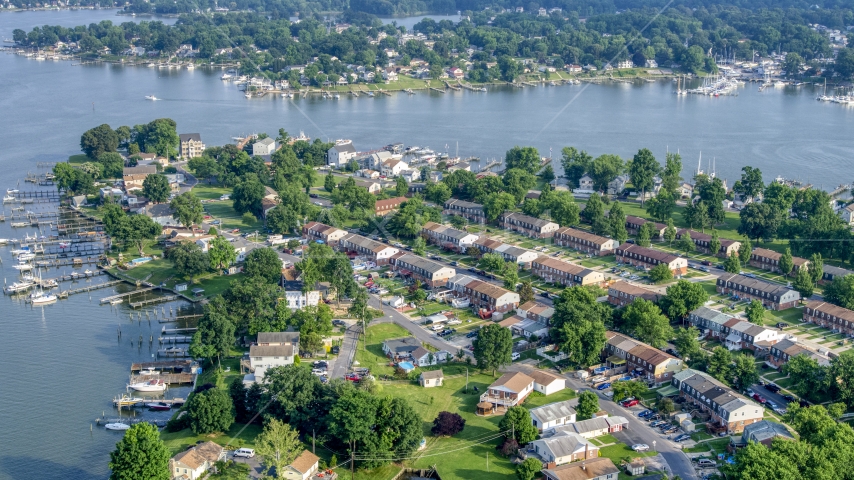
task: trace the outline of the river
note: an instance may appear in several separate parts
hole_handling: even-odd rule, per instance
[[[557,157],[562,147],[572,145],[594,154],[615,153],[629,159],[639,148],[648,147],[662,160],[667,149],[683,153],[686,178],[695,167],[698,157],[715,162],[718,174],[733,183],[744,164],[761,168],[767,181],[777,175],[800,179],[829,189],[852,179],[846,167],[854,156],[854,109],[816,101],[814,87],[768,89],[760,93],[754,85],[744,86],[736,97],[676,97],[672,82],[524,88],[493,88],[487,93],[466,92],[395,94],[391,97],[287,100],[275,97],[246,99],[234,86],[219,79],[222,70],[166,71],[143,67],[73,66],[71,62],[42,62],[0,53],[0,82],[6,91],[0,99],[3,124],[0,133],[0,188],[11,188],[29,172],[35,172],[37,161],[60,161],[77,152],[82,131],[104,122],[114,126],[144,123],[159,117],[174,118],[181,132],[199,132],[208,146],[228,143],[233,136],[259,132],[276,133],[279,128],[324,139],[351,138],[359,150],[373,149],[397,141],[485,159],[500,158],[513,145],[532,145]],[[89,426],[109,407],[109,400],[124,390],[130,363],[150,358],[148,346],[130,347],[130,338],[156,336],[160,324],[127,320],[129,306],[98,306],[98,299],[112,294],[113,288],[75,296],[42,308],[33,308],[11,297],[1,297],[0,374],[0,478],[105,478],[109,453],[119,436]],[[0,13],[0,38],[10,38],[13,29],[48,24],[71,26],[109,19],[118,23],[142,18],[116,17],[113,10]],[[0,274],[11,282],[16,276],[8,249],[0,249]],[[12,231],[8,221],[0,224],[0,238],[20,237],[34,229]],[[143,98],[152,94],[164,100],[152,102]],[[415,21],[392,19],[408,26]]]

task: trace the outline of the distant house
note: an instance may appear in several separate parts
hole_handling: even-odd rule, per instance
[[[413,352],[418,349],[423,349],[419,340],[413,337],[400,337],[402,338],[389,339],[384,341],[382,347],[384,353],[392,359],[401,358],[409,358]]]
[[[518,213],[505,212],[499,219],[500,226],[505,229],[514,231],[533,238],[551,238],[560,227],[557,223],[541,219]]]
[[[609,416],[607,417],[597,417],[573,423],[568,423],[563,426],[554,427],[544,432],[547,434],[552,434],[556,435],[567,432],[576,434],[584,438],[593,438],[620,431],[628,427],[628,421],[625,417],[619,416]]]
[[[824,264],[823,269],[823,274],[819,282],[825,284],[832,282],[835,278],[844,276],[854,274],[854,271],[849,270],[839,267]]]
[[[187,134],[179,134],[180,144],[180,156],[185,159],[201,157],[205,149],[205,145],[202,142],[199,133],[191,133]]]
[[[483,205],[471,202],[455,199],[450,199],[444,203],[444,214],[449,215],[459,215],[473,223],[483,224],[486,223],[486,218],[483,209]]]
[[[276,143],[275,139],[270,137],[266,137],[266,138],[258,140],[252,145],[253,149],[253,156],[258,156],[260,157],[272,155],[276,150]]]
[[[82,207],[82,206],[86,205],[87,201],[87,196],[85,195],[78,195],[72,197],[71,202],[73,207],[78,208]]]
[[[751,253],[749,265],[766,270],[781,273],[779,262],[783,254],[770,250],[762,248],[755,248]],[[800,267],[809,265],[809,260],[799,257],[792,256],[793,267],[790,273],[791,277],[795,275]]]
[[[544,438],[531,442],[528,447],[528,452],[534,453],[538,457],[546,464],[558,466],[573,462],[580,460],[595,459],[599,456],[599,447],[580,435],[570,432],[561,432],[550,437]]]
[[[533,425],[542,433],[543,431],[553,427],[560,426],[570,423],[576,422],[576,411],[570,406],[571,400],[565,400],[567,401],[557,402],[531,409],[530,413]]]
[[[153,174],[157,173],[157,168],[154,166],[138,166],[134,167],[123,167],[123,175],[146,175]]]
[[[477,240],[478,236],[461,230],[432,222],[426,222],[422,228],[420,233],[431,243],[459,252],[463,252]]]
[[[384,216],[398,209],[400,205],[408,200],[406,197],[395,197],[391,198],[382,200],[377,200],[375,204],[375,215],[380,216]]]
[[[735,448],[739,448],[747,446],[751,442],[760,443],[769,448],[774,439],[781,438],[787,440],[795,440],[795,438],[784,424],[763,420],[744,427],[741,437],[731,437],[730,445]]]
[[[720,248],[717,252],[710,252],[710,246],[713,235],[686,229],[680,229],[677,233],[677,239],[682,239],[683,235],[688,232],[698,251],[705,254],[712,254],[716,256],[727,258],[739,250],[741,246],[741,242],[723,238],[719,238]]]
[[[618,247],[619,242],[613,239],[604,237],[569,227],[560,227],[554,235],[554,242],[556,245],[565,246],[579,250],[585,253],[590,253],[599,256],[609,255]]]
[[[146,206],[145,209],[144,214],[149,217],[155,222],[163,226],[172,225],[176,225],[177,221],[173,217],[174,212],[173,211],[169,204],[164,203],[162,204],[155,204]]]
[[[316,241],[320,241],[332,245],[333,247],[344,237],[348,235],[347,231],[343,230],[317,222],[309,222],[302,227],[302,232],[304,237],[309,240]]]
[[[839,210],[840,215],[845,223],[849,225],[854,224],[854,203],[851,203]]]
[[[534,301],[530,301],[521,305],[516,308],[517,313],[524,318],[534,320],[547,325],[551,325],[551,319],[554,314],[554,308],[550,306]]]
[[[692,369],[687,369],[674,375],[670,384],[679,391],[680,395],[688,401],[690,405],[710,415],[709,423],[736,433],[743,431],[746,426],[764,420],[764,408],[752,400],[745,397],[709,375]]]
[[[350,161],[356,157],[357,152],[351,141],[347,141],[345,142],[337,143],[327,151],[327,165],[339,168],[345,167]]]
[[[612,460],[606,457],[585,460],[584,462],[572,463],[559,466],[549,466],[541,471],[545,480],[616,480],[620,472]]]
[[[829,351],[825,350],[824,353],[818,352],[816,348],[802,343],[795,339],[784,339],[771,346],[766,361],[775,367],[780,368],[792,358],[799,355],[804,355],[814,360],[821,366],[829,366],[830,362],[828,355]]]
[[[195,480],[204,477],[209,470],[213,468],[216,462],[225,460],[226,456],[226,451],[219,445],[210,441],[196,445],[172,457],[169,462],[169,467],[172,479]]]
[[[634,63],[630,60],[623,60],[618,62],[616,68],[619,69],[627,69],[634,68]]]
[[[420,374],[419,379],[419,384],[423,387],[428,388],[435,387],[443,385],[443,372],[440,368],[439,370],[425,371]]]
[[[854,334],[854,311],[832,304],[821,301],[811,301],[805,306],[802,317],[803,321],[819,325],[825,328],[834,330],[846,335]]]
[[[474,241],[473,246],[477,248],[483,253],[493,253],[501,255],[505,261],[516,263],[522,268],[530,268],[531,262],[538,258],[540,254],[535,251],[522,248],[488,237],[481,237]]]
[[[660,264],[666,264],[673,274],[678,277],[687,273],[687,259],[662,251],[646,247],[631,243],[624,243],[615,249],[616,261],[624,264],[651,269]]]
[[[534,379],[534,390],[547,396],[557,392],[566,388],[566,378],[551,373],[544,370],[534,370],[528,373],[529,376]]]
[[[520,299],[519,294],[494,284],[475,279],[466,275],[456,275],[448,281],[448,287],[455,292],[457,298],[465,298],[469,300],[470,305],[480,308],[505,313],[514,309],[518,306]]]
[[[578,187],[572,190],[574,193],[583,194],[591,194],[595,192],[594,181],[592,177],[588,174],[584,174],[583,176],[579,178]]]
[[[382,185],[375,181],[369,181],[356,179],[355,184],[360,187],[365,188],[369,193],[374,194],[378,194],[382,189]]]
[[[387,177],[392,178],[399,176],[401,172],[402,172],[408,169],[408,164],[401,160],[392,158],[384,161],[380,166],[380,170],[381,174]]]
[[[318,470],[319,464],[319,458],[315,455],[307,450],[304,450],[293,462],[285,467],[284,475],[282,475],[278,478],[284,478],[290,480],[308,480],[313,478]]]
[[[631,235],[637,235],[641,226],[647,223],[652,223],[654,227],[653,230],[656,237],[662,237],[667,226],[667,225],[638,217],[632,216],[626,216],[626,226],[627,232]]]
[[[796,291],[783,285],[771,283],[766,281],[737,274],[723,274],[716,281],[716,289],[718,293],[732,296],[742,299],[755,299],[761,301],[766,308],[774,310],[781,310],[797,306],[801,295]]]
[[[391,257],[391,262],[393,266],[393,270],[399,272],[401,276],[410,277],[423,283],[429,288],[441,287],[447,284],[450,279],[456,275],[456,269],[441,263],[418,256],[414,254],[401,252]]]
[[[608,331],[606,335],[607,339],[602,355],[606,362],[616,366],[624,363],[628,371],[646,380],[659,384],[668,382],[672,376],[683,368],[682,360],[653,347],[619,333]]]
[[[612,305],[619,306],[624,306],[633,302],[637,298],[642,298],[649,301],[657,302],[661,295],[655,292],[627,282],[619,281],[609,286],[608,291],[608,300]]]
[[[291,344],[280,344],[278,345],[251,345],[249,353],[250,369],[254,376],[254,380],[258,382],[262,381],[265,375],[266,369],[293,364],[295,355],[298,350],[298,345],[296,348]]]
[[[340,239],[338,243],[338,249],[352,255],[356,255],[364,257],[378,265],[384,265],[388,264],[392,256],[400,251],[399,249],[357,234],[350,234]]]
[[[578,285],[584,286],[589,285],[601,285],[605,282],[604,274],[600,271],[590,269],[545,255],[541,255],[531,263],[531,273],[535,276],[547,282],[560,284],[568,287]]]

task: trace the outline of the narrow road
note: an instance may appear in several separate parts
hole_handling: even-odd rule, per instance
[[[347,374],[354,359],[360,333],[361,333],[361,325],[355,324],[347,328],[338,356],[333,363],[329,378],[341,378]]]
[[[423,343],[428,344],[438,349],[447,351],[452,355],[456,355],[460,347],[455,346],[439,337],[435,334],[412,322],[407,316],[388,306],[384,306],[383,311],[386,315],[381,319],[375,320],[374,323],[379,323],[383,320],[389,319],[392,322],[402,327],[411,333],[416,338]],[[379,298],[374,295],[370,296],[378,302]],[[472,356],[468,350],[463,350],[467,355]]]

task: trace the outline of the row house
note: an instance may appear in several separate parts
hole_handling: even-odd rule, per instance
[[[741,395],[732,389],[707,374],[691,369],[687,369],[674,375],[671,381],[671,385],[676,388],[681,396],[711,416],[709,423],[716,427],[715,430],[725,430],[729,433],[740,433],[746,425],[762,421],[764,417],[764,408],[755,402]]]
[[[781,341],[771,346],[766,361],[775,367],[780,368],[792,358],[799,355],[804,355],[814,360],[821,366],[830,366],[830,359],[826,352],[821,352],[817,349],[800,342],[795,338],[781,340]]]
[[[392,256],[400,251],[396,248],[385,244],[356,234],[351,234],[342,238],[338,244],[338,249],[352,255],[353,254],[365,257],[377,265],[384,265],[388,264]]]
[[[464,231],[432,222],[426,222],[422,228],[421,233],[429,242],[443,247],[452,250],[463,252],[477,240],[478,236]]]
[[[849,270],[839,267],[824,264],[823,269],[823,273],[819,283],[824,284],[828,284],[832,282],[835,278],[844,276],[854,274],[851,270]]]
[[[518,213],[505,212],[499,219],[499,223],[502,228],[509,230],[514,231],[532,238],[551,238],[560,227],[557,223]]]
[[[738,299],[751,300],[755,299],[761,301],[767,310],[782,310],[797,306],[800,300],[800,294],[796,291],[782,285],[744,276],[739,274],[723,274],[716,280],[716,289],[718,293],[732,296]]]
[[[779,261],[783,254],[770,250],[762,248],[756,248],[752,250],[749,262],[749,265],[774,272],[780,273]],[[793,268],[789,275],[794,276],[800,267],[809,265],[809,260],[799,257],[792,256]]]
[[[669,382],[672,376],[683,369],[683,364],[681,360],[660,350],[621,334],[608,331],[606,335],[607,339],[603,353],[604,359],[615,366],[625,362],[627,370],[644,379],[659,384]]]
[[[713,235],[686,229],[682,229],[677,232],[677,239],[681,239],[687,231],[690,235],[691,239],[697,247],[697,250],[705,254],[713,254],[722,257],[729,257],[740,249],[741,243],[737,241],[723,238],[719,238],[720,248],[718,252],[710,252],[710,246]]]
[[[450,215],[457,215],[462,217],[473,223],[481,224],[485,224],[487,220],[484,211],[483,205],[453,198],[445,202],[443,214]]]
[[[619,243],[613,239],[600,236],[580,230],[568,227],[562,227],[554,234],[554,242],[556,245],[570,247],[583,252],[599,256],[609,255],[618,247]]]
[[[655,236],[662,238],[667,225],[649,220],[634,216],[626,216],[626,224],[625,224],[627,231],[630,235],[637,235],[641,226],[647,223],[652,223],[654,226],[654,232]]]
[[[402,196],[381,200],[377,200],[375,203],[375,215],[380,216],[384,216],[397,210],[402,204],[408,200],[407,197]]]
[[[407,276],[419,281],[431,288],[441,287],[447,284],[449,280],[456,275],[456,270],[441,263],[424,258],[414,254],[401,252],[391,257],[391,262],[395,271],[399,272],[403,276]]]
[[[348,232],[322,223],[311,221],[302,226],[302,236],[310,241],[319,241],[334,246],[344,237],[348,235]]]
[[[686,259],[669,253],[631,243],[625,243],[616,248],[616,261],[637,267],[652,268],[662,263],[666,264],[676,277],[686,274],[688,264]]]
[[[736,318],[732,316],[705,306],[702,306],[689,313],[687,320],[689,324],[698,328],[703,336],[714,339],[724,339],[727,334],[727,330],[726,323]]]
[[[595,285],[600,286],[605,283],[604,274],[599,271],[593,270],[547,256],[540,256],[531,263],[531,270],[532,274],[546,282],[561,284],[565,286],[586,285]]]
[[[494,284],[475,279],[465,275],[457,275],[448,281],[448,288],[452,289],[458,296],[467,298],[474,307],[505,313],[514,309],[519,305],[520,297],[518,293],[510,291]]]
[[[529,301],[516,308],[517,314],[527,319],[536,321],[547,325],[551,325],[551,319],[554,314],[554,308],[535,301]]]
[[[807,304],[803,313],[803,321],[813,323],[832,330],[837,331],[846,335],[854,335],[854,311],[822,301],[812,301]]]
[[[507,244],[501,241],[492,239],[488,237],[480,237],[472,244],[483,253],[495,253],[501,255],[504,260],[516,263],[523,268],[527,268],[531,266],[532,261],[536,259],[540,254],[534,251]]]
[[[642,298],[648,301],[657,302],[661,296],[659,293],[624,281],[620,281],[614,283],[608,287],[608,302],[615,306],[624,306],[633,302],[638,298]]]
[[[724,344],[729,350],[733,351],[745,349],[753,350],[757,355],[762,354],[766,354],[771,347],[786,336],[780,330],[768,328],[754,324],[742,319],[734,318],[727,322],[724,326],[727,331],[727,335],[724,340]]]

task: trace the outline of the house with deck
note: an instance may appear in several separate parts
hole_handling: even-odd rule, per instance
[[[489,409],[493,410],[500,407],[508,408],[522,403],[534,390],[534,380],[529,376],[520,372],[504,373],[499,379],[492,383],[480,397],[479,409]],[[491,406],[480,406],[485,403],[489,403]]]
[[[604,237],[580,230],[568,227],[561,227],[556,232],[554,236],[554,242],[556,245],[569,247],[586,253],[601,256],[612,254],[619,244],[618,240]]]

